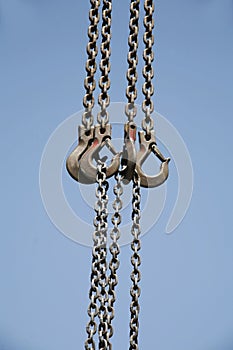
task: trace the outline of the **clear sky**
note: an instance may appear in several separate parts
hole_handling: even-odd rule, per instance
[[[174,203],[178,177],[172,164],[165,210],[157,224],[142,240],[142,286],[140,325],[140,349],[179,350],[233,350],[233,274],[232,189],[233,65],[233,0],[157,0],[156,5],[156,88],[155,98],[156,110],[172,122],[185,140],[193,162],[195,181],[192,201],[186,217],[172,235],[165,235],[165,227]],[[41,200],[39,188],[39,166],[43,149],[51,133],[65,119],[82,108],[86,36],[88,20],[88,1],[34,0],[0,0],[0,13],[1,159],[2,163],[1,180],[0,308],[0,350],[68,350],[82,349],[85,340],[86,310],[88,303],[90,260],[90,249],[74,243],[58,232],[47,216]],[[129,1],[119,0],[113,3],[112,74],[111,100],[124,102],[129,6]],[[116,307],[114,349],[128,349],[130,251],[127,245],[121,252],[120,282]],[[64,181],[72,184],[66,188],[71,191],[76,187],[64,174]]]

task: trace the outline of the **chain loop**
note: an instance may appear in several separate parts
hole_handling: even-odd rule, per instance
[[[131,261],[132,267],[133,265],[133,270],[131,274],[132,286],[130,290],[131,299],[130,310],[131,317],[130,322],[130,345],[129,350],[138,350],[139,319],[138,321],[140,308],[139,303],[139,298],[141,290],[138,284],[140,281],[141,277],[139,269],[141,262],[139,251],[141,247],[140,238],[141,229],[140,228],[140,201],[141,197],[140,192],[140,178],[135,170],[133,181],[133,188],[132,211],[132,225],[131,232],[133,239],[131,245],[132,252]]]
[[[126,75],[128,83],[126,90],[126,96],[128,100],[128,104],[126,106],[125,112],[129,122],[134,120],[133,119],[136,115],[137,111],[134,105],[137,97],[137,92],[136,85],[138,77],[137,70],[138,58],[137,54],[138,44],[139,20],[139,10],[140,0],[131,0],[130,7],[130,12],[129,33],[128,42],[129,50],[127,58],[128,64],[128,69]]]
[[[99,14],[100,0],[90,0],[91,7],[89,11],[89,17],[90,25],[89,23],[88,33],[89,41],[87,45],[86,51],[88,56],[86,64],[86,69],[87,75],[84,81],[84,86],[86,91],[85,95],[83,99],[83,105],[85,109],[82,118],[82,123],[87,131],[90,131],[91,127],[94,123],[94,119],[92,114],[92,110],[94,106],[95,101],[94,96],[94,91],[96,87],[95,74],[97,69],[96,58],[98,53],[97,42],[99,34],[98,32]]]
[[[142,122],[142,128],[145,132],[147,137],[150,137],[151,133],[154,128],[154,124],[153,120],[151,116],[154,110],[154,105],[152,99],[154,92],[154,87],[152,81],[154,74],[154,70],[152,64],[154,60],[154,54],[153,50],[154,38],[153,32],[154,26],[154,21],[153,17],[154,13],[154,0],[144,0],[144,9],[145,13],[144,20],[144,26],[145,30],[144,34],[143,39],[145,46],[143,53],[143,57],[145,64],[142,72],[145,79],[142,89],[143,94],[144,98],[142,105],[142,111],[144,112],[145,116]]]

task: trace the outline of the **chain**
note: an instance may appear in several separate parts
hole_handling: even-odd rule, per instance
[[[138,284],[140,281],[141,277],[139,269],[141,262],[139,251],[141,247],[140,239],[139,237],[141,232],[140,227],[140,198],[141,200],[140,191],[140,178],[135,170],[133,181],[133,188],[132,211],[132,226],[131,231],[133,239],[131,246],[133,253],[131,257],[131,263],[133,267],[133,270],[131,274],[132,286],[130,290],[131,299],[130,310],[131,315],[130,324],[130,350],[138,350],[139,321],[138,320],[140,308],[138,299],[140,295],[140,288]]]
[[[110,247],[111,259],[109,263],[109,269],[110,271],[108,283],[109,283],[108,298],[109,323],[109,338],[113,337],[113,328],[111,324],[114,318],[114,304],[116,300],[116,296],[115,289],[118,283],[117,271],[119,267],[120,263],[118,256],[120,253],[120,249],[118,241],[120,237],[120,231],[119,226],[121,223],[121,216],[120,211],[122,208],[122,203],[121,196],[123,193],[123,189],[121,180],[121,176],[118,172],[115,176],[116,183],[113,190],[115,195],[115,198],[113,204],[114,213],[112,216],[112,220],[113,228],[110,234],[111,242]]]
[[[107,309],[105,305],[108,299],[106,287],[108,283],[106,272],[107,266],[106,258],[107,252],[106,248],[107,240],[107,219],[108,213],[107,208],[108,200],[107,191],[109,186],[106,180],[106,164],[99,163],[97,167],[97,176],[96,180],[97,184],[96,193],[97,200],[95,206],[96,215],[94,221],[95,230],[93,236],[92,264],[91,281],[91,286],[89,294],[90,302],[88,310],[88,314],[90,318],[86,328],[88,336],[88,338],[85,344],[85,349],[90,349],[95,350],[94,336],[97,331],[97,325],[95,319],[98,314],[99,319],[99,326],[98,330],[99,336],[99,349],[103,350],[107,349],[108,343],[108,336],[107,332],[108,328],[107,319]]]
[[[142,128],[145,132],[147,137],[150,137],[152,131],[154,127],[154,123],[151,115],[154,111],[154,107],[153,102],[151,98],[154,93],[154,87],[152,81],[154,75],[154,71],[152,65],[153,60],[154,62],[154,54],[153,50],[154,38],[153,34],[154,22],[153,16],[154,12],[154,0],[145,0],[144,3],[145,16],[144,17],[144,26],[145,30],[143,38],[145,46],[144,52],[143,53],[143,57],[145,64],[143,68],[143,76],[145,79],[142,89],[145,98],[142,104],[142,109],[145,114],[145,116],[142,122]]]
[[[95,319],[99,311],[97,310],[99,310],[97,302],[98,298],[98,279],[99,281],[98,269],[100,257],[99,246],[100,242],[98,242],[99,239],[96,234],[94,238],[94,244],[92,252],[92,264],[91,279],[90,277],[91,283],[91,287],[89,292],[89,296],[90,302],[88,309],[88,314],[90,318],[90,319],[87,325],[86,329],[88,336],[88,337],[85,343],[85,349],[87,350],[91,349],[92,350],[96,350],[95,346],[94,337],[97,331],[97,325]]]
[[[91,7],[89,13],[89,17],[90,23],[88,29],[88,33],[89,41],[86,48],[88,57],[86,64],[86,69],[87,75],[84,81],[84,85],[86,93],[83,99],[83,105],[85,109],[82,118],[82,123],[87,131],[90,131],[92,124],[93,126],[94,119],[92,114],[92,110],[95,102],[94,97],[94,91],[96,87],[95,74],[97,69],[96,58],[98,53],[97,42],[99,34],[98,31],[99,16],[99,12],[100,0],[90,0]]]
[[[126,76],[128,81],[128,85],[126,89],[126,96],[128,100],[126,107],[126,114],[129,121],[133,121],[133,119],[136,115],[137,112],[134,104],[137,97],[137,92],[136,85],[138,77],[137,72],[138,57],[137,55],[138,43],[139,21],[139,10],[140,0],[131,0],[130,6],[130,10],[129,35],[128,40],[129,50],[127,58],[128,62],[128,68]]]
[[[99,285],[100,289],[99,298],[99,315],[98,313],[99,321],[99,327],[98,331],[99,335],[99,349],[104,350],[108,349],[110,345],[108,338],[108,310],[106,304],[108,301],[108,295],[107,288],[108,284],[107,269],[107,236],[108,222],[107,224],[108,212],[107,207],[108,203],[108,199],[107,192],[109,185],[106,179],[106,163],[99,162],[97,169],[97,178],[96,178],[98,185],[96,192],[96,196],[98,199],[96,203],[95,210],[97,214],[97,221],[100,225],[100,231],[101,239],[100,252],[99,275]]]
[[[111,35],[111,27],[112,17],[111,19],[112,11],[112,0],[103,0],[102,17],[102,35],[101,52],[101,56],[100,67],[101,75],[99,81],[99,86],[101,91],[98,98],[98,102],[102,110],[98,113],[97,120],[103,129],[106,124],[107,124],[109,120],[109,116],[107,110],[106,110],[110,103],[110,97],[108,93],[110,86],[110,82],[109,75],[111,67],[110,63],[111,47],[110,49]]]

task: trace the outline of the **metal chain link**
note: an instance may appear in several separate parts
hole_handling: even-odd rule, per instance
[[[138,46],[139,19],[139,10],[140,0],[131,0],[130,7],[130,14],[129,31],[130,29],[128,40],[129,50],[127,58],[128,62],[128,68],[126,76],[128,81],[128,85],[126,89],[126,96],[128,100],[125,111],[129,121],[133,121],[133,119],[136,115],[137,111],[135,105],[135,101],[137,97],[137,92],[136,85],[138,77],[137,70],[138,58],[137,54]]]
[[[140,178],[135,170],[133,181],[133,188],[132,211],[132,226],[131,231],[133,239],[131,246],[133,253],[131,257],[131,263],[133,267],[133,270],[131,274],[132,286],[130,290],[131,299],[130,310],[131,315],[130,324],[130,350],[138,350],[139,319],[139,313],[140,309],[139,302],[139,298],[141,290],[138,284],[140,282],[141,276],[139,269],[141,262],[139,251],[141,247],[140,238],[141,229],[140,228],[140,201],[141,197],[140,192]]]
[[[145,48],[143,54],[143,58],[145,62],[143,69],[143,76],[145,79],[142,89],[145,98],[142,104],[142,109],[145,114],[145,116],[142,122],[142,128],[145,132],[147,137],[150,137],[151,132],[154,128],[154,122],[151,116],[154,110],[154,106],[153,102],[151,98],[154,93],[154,87],[152,81],[154,74],[152,63],[154,60],[154,54],[153,50],[154,38],[153,32],[154,24],[154,20],[153,16],[154,12],[154,0],[145,0],[144,3],[145,16],[144,17],[144,26],[145,30],[143,38],[145,44]]]
[[[111,49],[110,45],[111,39],[112,5],[112,0],[103,0],[102,17],[102,32],[101,55],[101,59],[99,67],[100,67],[101,75],[99,81],[99,86],[101,90],[98,98],[98,102],[102,110],[98,113],[97,120],[99,124],[100,124],[102,128],[109,122],[109,115],[107,109],[110,103],[110,97],[108,93],[110,86],[110,82],[109,75],[111,68],[110,61]]]
[[[99,14],[100,0],[90,0],[91,7],[89,13],[89,17],[90,23],[88,29],[88,33],[89,41],[87,45],[86,51],[88,56],[86,64],[86,69],[87,75],[84,81],[84,85],[86,93],[83,99],[83,105],[85,109],[82,118],[82,123],[87,131],[89,131],[94,122],[94,119],[92,114],[92,110],[95,102],[94,97],[94,91],[96,87],[95,74],[97,69],[96,58],[98,53],[97,42],[99,34],[98,32]]]
[[[122,193],[123,195],[122,177],[119,172],[115,176],[116,183],[113,190],[115,197],[113,204],[114,213],[111,220],[113,225],[114,225],[112,229],[110,234],[111,242],[109,250],[111,254],[111,258],[109,264],[109,268],[110,272],[108,282],[109,287],[108,294],[108,300],[109,322],[109,338],[113,337],[113,331],[112,322],[114,318],[115,314],[114,310],[114,306],[116,299],[116,294],[115,289],[118,283],[117,271],[119,267],[120,263],[118,256],[120,253],[120,247],[118,241],[120,238],[120,231],[119,226],[121,223],[121,216],[120,212],[122,208],[123,204],[121,199]]]
[[[91,286],[89,294],[90,302],[88,310],[88,314],[90,318],[86,328],[88,336],[88,338],[85,344],[85,349],[95,350],[95,345],[94,336],[97,331],[97,324],[95,320],[97,314],[100,320],[98,329],[99,337],[99,349],[104,350],[108,349],[108,337],[107,308],[105,304],[108,300],[108,296],[106,286],[108,285],[108,281],[106,272],[107,268],[107,263],[106,259],[107,251],[106,247],[107,243],[107,230],[108,226],[107,221],[108,213],[107,208],[108,200],[107,191],[109,186],[106,180],[106,164],[99,163],[97,167],[97,176],[96,180],[97,184],[96,193],[97,200],[95,206],[96,215],[94,221],[95,230],[93,234],[92,266],[91,279]]]

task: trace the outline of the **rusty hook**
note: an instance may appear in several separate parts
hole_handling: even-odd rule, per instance
[[[150,188],[159,186],[165,182],[168,177],[169,172],[168,165],[170,158],[165,158],[162,154],[157,148],[156,143],[154,132],[151,132],[151,136],[149,140],[146,139],[146,136],[143,131],[139,131],[139,137],[140,149],[137,155],[136,169],[138,174],[140,178],[140,183],[142,187]],[[145,161],[152,151],[161,162],[160,171],[157,175],[153,176],[149,176],[145,174],[142,170],[142,166]]]
[[[121,166],[122,164],[122,171],[121,169],[120,173],[122,176],[122,181],[124,184],[128,184],[132,179],[134,174],[134,172],[136,165],[136,161],[137,155],[135,147],[136,133],[136,124],[133,122],[129,122],[125,124],[124,129],[124,145],[122,155]]]
[[[70,175],[74,180],[79,181],[78,177],[79,171],[79,163],[80,159],[85,152],[91,140],[93,139],[94,135],[94,127],[91,127],[90,131],[86,131],[83,125],[80,125],[78,130],[79,140],[78,146],[74,149],[68,157],[66,161],[66,166],[67,170]]]
[[[116,152],[111,142],[111,125],[107,124],[103,129],[100,125],[95,126],[94,131],[94,136],[93,141],[83,154],[80,160],[79,165],[78,177],[78,181],[85,184],[96,183],[97,167],[93,163],[93,159],[99,160],[99,153],[104,146],[107,146],[114,156],[111,161],[111,164],[107,167],[106,172],[106,177],[108,178],[114,175],[118,171],[120,163],[120,155],[122,154]],[[103,161],[107,160],[104,156]]]

